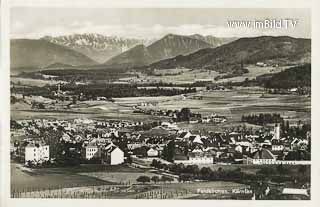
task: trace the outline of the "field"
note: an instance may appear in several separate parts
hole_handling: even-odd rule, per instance
[[[31,191],[47,189],[54,189],[71,187],[80,186],[88,186],[99,185],[112,184],[111,182],[105,181],[99,179],[78,174],[68,170],[69,169],[47,169],[27,170],[23,168],[20,164],[11,163],[11,187],[12,191],[18,190],[21,191]]]
[[[221,124],[227,127],[231,124],[238,124],[243,114],[262,113],[278,113],[292,123],[296,123],[298,120],[310,122],[311,116],[311,97],[292,95],[277,95],[265,94],[264,90],[260,88],[244,88],[240,87],[227,91],[199,91],[193,94],[188,94],[186,98],[181,96],[175,96],[167,97],[163,96],[157,97],[138,97],[116,98],[114,103],[106,101],[91,101],[79,102],[71,107],[71,109],[41,110],[36,110],[21,108],[12,105],[11,116],[14,119],[47,118],[67,119],[84,118],[107,119],[142,120],[166,120],[168,117],[159,117],[151,115],[147,115],[138,113],[133,113],[133,107],[145,102],[154,104],[145,108],[172,110],[178,110],[184,107],[189,107],[194,112],[198,112],[204,114],[216,113],[228,117],[228,122]],[[191,125],[186,123],[179,123],[181,127],[191,127],[196,129],[200,127],[211,128],[214,124],[195,124]]]
[[[136,178],[142,175],[151,177],[155,175],[160,175],[147,170],[124,166],[81,165],[77,167],[57,168],[30,169],[24,168],[21,164],[11,163],[11,183],[12,195],[15,197],[40,197],[47,198],[51,197],[62,198],[85,198],[83,197],[92,198],[139,198],[150,199],[151,193],[154,198],[162,198],[159,196],[164,196],[167,198],[183,198],[197,195],[198,189],[231,189],[243,187],[245,185],[232,182],[222,182],[224,181],[208,182],[179,183],[175,182],[158,184],[152,183],[144,185],[137,184]]]
[[[79,173],[82,175],[95,178],[102,180],[104,180],[109,182],[120,183],[131,184],[135,184],[139,183],[135,180],[139,177],[142,176],[147,176],[151,178],[153,176],[159,176],[158,174],[147,172],[91,172],[87,173]]]
[[[265,67],[261,67],[253,65],[249,65],[245,67],[249,72],[237,77],[220,79],[216,81],[215,78],[219,76],[221,77],[228,74],[226,73],[220,73],[215,71],[211,71],[204,69],[193,69],[195,70],[187,69],[167,69],[157,70],[153,73],[157,75],[149,75],[138,73],[140,78],[133,77],[120,79],[120,81],[126,81],[130,80],[136,82],[157,82],[170,83],[181,84],[192,83],[198,81],[210,81],[219,83],[224,82],[232,81],[237,82],[243,81],[247,78],[252,79],[264,74],[270,74],[279,72],[289,67],[290,66],[278,67],[270,67],[272,66]]]
[[[33,79],[29,78],[15,77],[11,77],[11,82],[13,82],[15,84],[20,85],[35,86],[42,87],[46,85],[55,85],[59,83],[66,83],[62,81],[47,80]]]

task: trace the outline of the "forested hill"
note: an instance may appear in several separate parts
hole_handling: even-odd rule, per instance
[[[298,66],[291,68],[288,69],[273,75],[269,78],[265,80],[264,84],[266,88],[286,88],[284,89],[299,87],[311,87],[311,64],[307,64],[299,66]],[[259,79],[263,79],[262,75]]]

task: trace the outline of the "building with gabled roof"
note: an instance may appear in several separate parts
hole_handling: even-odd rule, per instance
[[[109,144],[109,145],[102,149],[101,152],[101,158],[102,164],[111,165],[118,165],[124,163],[124,152],[117,146],[113,144]]]

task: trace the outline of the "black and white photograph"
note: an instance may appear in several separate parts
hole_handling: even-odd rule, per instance
[[[31,5],[10,7],[9,22],[10,73],[10,135],[6,138],[10,144],[10,162],[8,166],[11,199],[74,199],[196,200],[311,200],[312,185],[311,180],[311,150],[313,137],[311,131],[311,78],[311,31],[312,25],[310,8],[186,8],[163,8],[159,7],[137,8],[37,7]]]

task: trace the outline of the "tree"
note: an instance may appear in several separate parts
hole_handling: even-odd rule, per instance
[[[175,161],[174,160],[175,148],[175,143],[173,139],[172,141],[171,141],[164,147],[163,154],[163,158],[168,161],[171,162]]]
[[[306,165],[302,165],[298,168],[298,172],[303,175],[305,175],[307,171],[307,166]]]
[[[191,116],[191,112],[190,108],[182,108],[180,112],[181,121],[189,121]]]
[[[127,157],[126,161],[129,165],[130,164],[132,163],[132,159],[130,155],[128,156]]]
[[[147,176],[139,176],[136,180],[137,182],[145,184],[145,183],[149,183],[150,182],[150,178]]]
[[[156,183],[160,181],[160,178],[158,176],[154,176],[150,179],[155,183]]]
[[[43,103],[39,103],[38,106],[39,109],[45,109],[45,107]]]
[[[153,159],[151,165],[151,167],[160,168],[160,166],[161,162],[156,160],[157,159]]]
[[[185,173],[194,175],[198,175],[199,173],[199,167],[196,165],[188,165],[184,170]]]
[[[76,96],[72,96],[72,104],[76,104],[77,100],[77,97]]]
[[[171,177],[167,176],[162,176],[161,179],[162,182],[166,183],[167,182],[171,182],[175,180]]]
[[[181,174],[179,177],[179,181],[182,182],[189,181],[193,180],[193,176],[190,174]]]
[[[209,179],[212,172],[211,168],[209,167],[205,167],[201,168],[200,172],[202,179],[207,179],[205,180]]]

